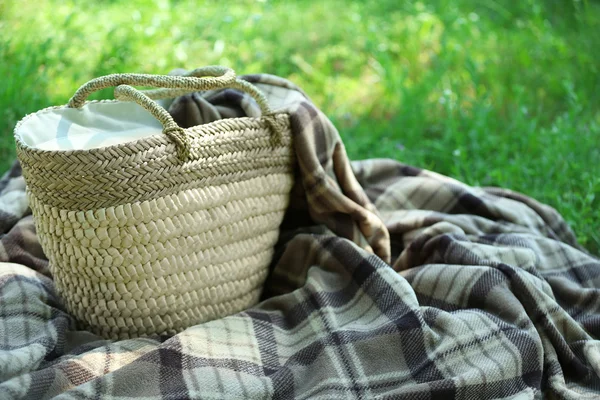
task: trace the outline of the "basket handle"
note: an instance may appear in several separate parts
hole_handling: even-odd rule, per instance
[[[263,115],[268,115],[272,113],[271,109],[265,96],[257,87],[244,80],[234,78],[230,83],[222,87],[237,89],[247,93],[252,96],[259,106]],[[189,93],[190,90],[183,88],[165,87],[164,88],[147,90],[142,91],[145,95],[154,100],[173,98]],[[188,72],[183,75],[179,77],[195,77],[197,78],[203,76],[203,69],[199,68]],[[201,90],[206,90],[217,89],[221,87],[213,87]]]
[[[177,147],[179,159],[185,160],[189,157],[191,146],[190,140],[183,129],[175,122],[169,112],[152,99],[156,99],[173,97],[192,92],[225,88],[234,88],[250,94],[257,102],[264,116],[272,113],[267,100],[263,93],[250,83],[237,79],[235,73],[232,69],[220,66],[209,66],[191,71],[184,76],[172,76],[124,73],[126,74],[113,74],[93,79],[80,87],[69,101],[66,107],[75,108],[81,108],[90,94],[98,90],[115,86],[114,97],[119,100],[126,101],[134,101],[151,113],[163,125],[163,133],[173,141]],[[142,91],[136,89],[131,85],[157,87],[162,89]]]

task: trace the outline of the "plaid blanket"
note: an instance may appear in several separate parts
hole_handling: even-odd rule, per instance
[[[245,76],[266,92],[272,105],[290,112],[299,167],[294,191],[261,304],[241,313],[192,327],[173,337],[152,337],[111,342],[79,330],[57,297],[44,253],[37,239],[25,196],[25,185],[17,163],[0,181],[0,398],[124,399],[129,398],[167,399],[296,398],[336,399],[373,398],[465,399],[594,398],[600,397],[600,261],[580,248],[567,224],[554,210],[523,195],[499,188],[475,188],[438,174],[390,160],[349,161],[336,129],[299,89],[283,79],[267,75]],[[240,115],[255,115],[257,106],[239,92],[227,90],[183,96],[165,105],[182,126]]]

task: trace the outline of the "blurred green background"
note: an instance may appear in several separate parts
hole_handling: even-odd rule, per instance
[[[0,1],[0,169],[6,169],[14,157],[12,130],[16,121],[28,113],[50,105],[64,104],[79,85],[96,76],[118,72],[165,73],[176,67],[192,68],[212,64],[232,66],[239,74],[265,72],[287,77],[302,87],[338,127],[352,159],[388,157],[455,177],[471,185],[502,186],[530,195],[558,209],[573,226],[582,244],[596,254],[600,253],[600,76],[600,2],[589,0],[528,0],[352,1],[331,0],[286,2],[280,1],[64,1],[58,0]],[[103,90],[99,97],[110,97],[112,92]]]

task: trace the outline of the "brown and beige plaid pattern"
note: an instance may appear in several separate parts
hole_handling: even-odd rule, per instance
[[[444,176],[389,160],[348,161],[336,130],[303,93],[286,80],[268,75],[245,76],[266,92],[272,105],[289,110],[294,128],[299,176],[261,304],[241,313],[193,327],[178,335],[110,342],[76,329],[72,317],[65,312],[57,296],[27,210],[23,182],[17,164],[0,182],[0,320],[0,398],[123,399],[127,398],[172,399],[290,398],[311,399],[391,398],[458,399],[599,398],[600,389],[600,261],[579,248],[565,221],[552,209],[520,194],[497,188],[474,188]],[[255,103],[237,91],[227,90],[177,98],[169,108],[176,119],[193,124],[223,117],[257,113]]]

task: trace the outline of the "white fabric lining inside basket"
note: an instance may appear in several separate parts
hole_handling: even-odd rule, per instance
[[[46,109],[30,115],[25,118],[16,129],[15,133],[26,145],[36,149],[57,151],[74,150],[87,150],[121,144],[156,135],[161,135],[163,127],[152,115],[137,103],[117,101],[89,102],[80,109],[73,109],[65,107]],[[306,100],[305,96],[300,92],[283,87],[267,84],[256,83],[255,86],[264,92],[272,109],[276,110],[297,102]],[[167,108],[172,100],[158,100],[163,107]]]
[[[125,143],[146,137],[162,134],[162,125],[147,111],[136,103],[128,102],[113,101],[107,102],[88,103],[80,109],[76,109],[64,107],[44,110],[29,116],[19,125],[15,133],[27,145],[33,148],[44,150],[85,150],[115,145]]]

